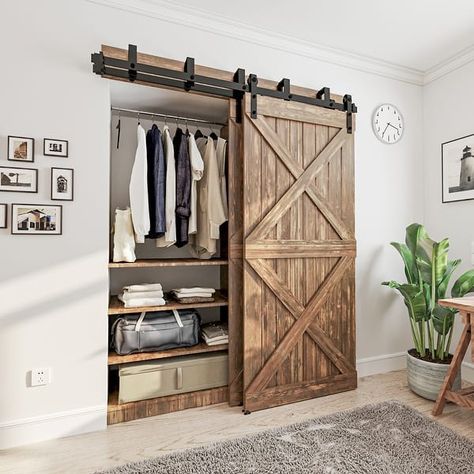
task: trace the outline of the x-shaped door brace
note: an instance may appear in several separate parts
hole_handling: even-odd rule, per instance
[[[341,129],[336,135],[326,146],[311,164],[304,170],[294,158],[275,132],[262,117],[248,120],[253,124],[284,164],[296,180],[271,210],[259,223],[247,238],[245,242],[260,240],[270,231],[272,227],[284,214],[290,205],[305,191],[334,229],[343,240],[353,240],[354,236],[341,219],[332,212],[326,201],[316,188],[313,180],[323,167],[342,146],[348,135],[345,129]]]
[[[256,376],[246,389],[247,393],[258,393],[265,388],[274,374],[305,332],[310,336],[340,371],[343,374],[352,374],[356,371],[354,367],[334,344],[328,335],[313,320],[325,302],[331,290],[342,278],[354,259],[349,256],[342,256],[305,307],[301,304],[268,264],[262,258],[249,258],[247,255],[246,260],[296,320],[282,339]],[[343,240],[353,240],[353,235],[341,220],[330,209],[325,200],[315,188],[314,178],[342,146],[348,134],[343,128],[338,133],[305,170],[292,157],[289,151],[262,116],[255,120],[250,120],[292,174],[296,180],[271,210],[259,223],[246,239],[245,244],[260,243],[271,228],[284,214],[289,207],[305,191]]]

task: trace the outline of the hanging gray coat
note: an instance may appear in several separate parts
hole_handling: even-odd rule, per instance
[[[188,231],[189,219],[191,211],[191,179],[192,181],[190,160],[188,148],[188,137],[179,127],[176,131],[173,141],[175,154],[176,176],[176,247],[182,247],[188,243]]]

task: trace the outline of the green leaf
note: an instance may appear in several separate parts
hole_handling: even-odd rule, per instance
[[[451,293],[452,297],[462,297],[469,293],[474,292],[474,269],[473,269],[466,272],[457,279],[453,286]]]
[[[455,269],[460,265],[461,261],[460,258],[456,260],[448,261],[445,273],[438,287],[438,298],[445,298],[448,286],[452,275]]]
[[[402,258],[404,262],[405,266],[405,273],[408,283],[418,283],[418,272],[416,268],[415,261],[412,253],[406,244],[395,242],[391,242],[391,245],[398,251]]]
[[[423,226],[417,223],[409,225],[406,229],[406,233],[405,240],[406,245],[409,249],[412,255],[414,260],[416,259],[417,248],[420,237],[426,235],[426,231]]]
[[[415,284],[400,284],[394,281],[381,283],[397,290],[404,296],[404,301],[408,309],[410,317],[416,322],[419,322],[427,319],[428,315],[424,292]]]
[[[432,317],[433,325],[435,329],[439,334],[444,335],[448,334],[454,322],[454,318],[456,311],[449,308],[436,305],[432,312]]]

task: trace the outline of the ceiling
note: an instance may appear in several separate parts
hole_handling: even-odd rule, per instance
[[[293,0],[289,3],[275,0],[241,0],[237,3],[218,0],[177,0],[165,2],[161,0],[144,0],[150,5],[175,4],[180,7],[185,7],[188,12],[202,13],[206,11],[234,22],[239,22],[255,28],[285,35],[314,44],[354,53],[424,72],[428,71],[469,47],[474,46],[474,2],[470,0],[411,0],[380,1],[374,0]]]

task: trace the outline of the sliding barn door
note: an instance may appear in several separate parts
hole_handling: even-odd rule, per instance
[[[258,97],[258,118],[251,119],[248,95],[244,107],[243,140],[244,172],[243,187],[244,299],[243,303],[244,335],[244,365],[243,398],[245,410],[252,411],[356,388],[355,353],[355,330],[354,263],[356,247],[354,235],[354,176],[353,135],[347,134],[345,113],[266,97]]]

